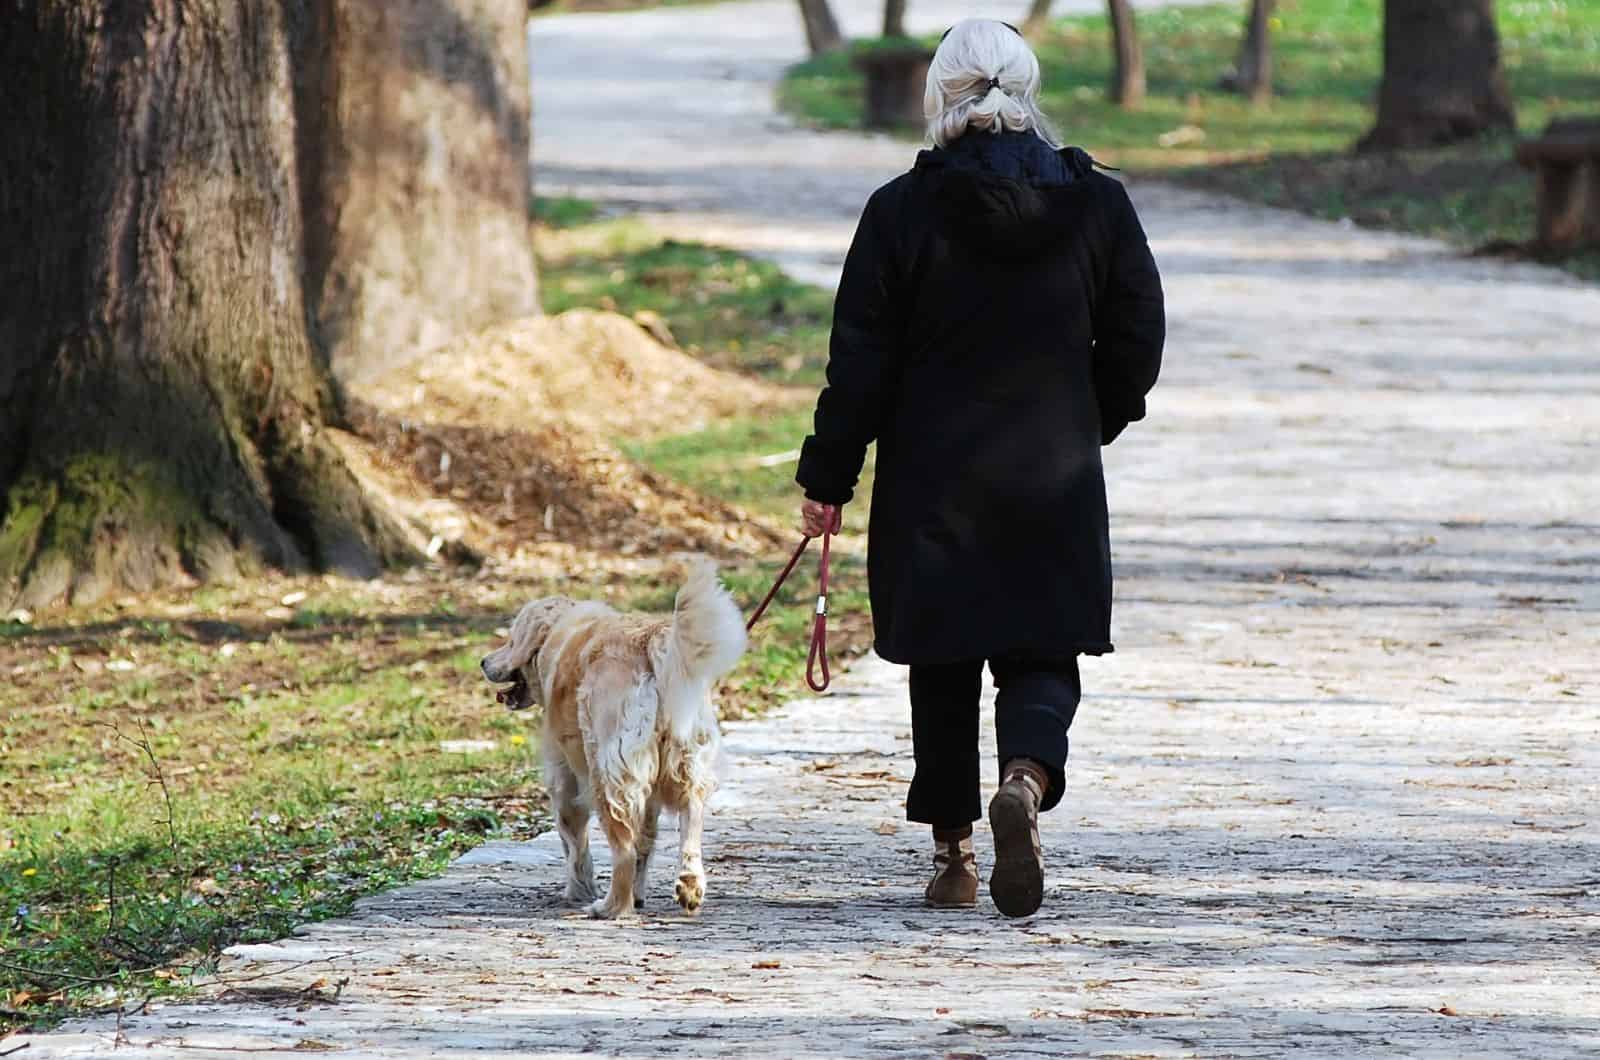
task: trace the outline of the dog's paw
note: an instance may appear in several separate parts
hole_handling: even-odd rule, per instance
[[[569,883],[564,893],[565,900],[568,904],[576,906],[586,906],[594,902],[598,896],[595,889],[592,885],[588,886],[576,883]]]
[[[630,902],[620,908],[614,907],[608,898],[600,898],[587,907],[587,914],[591,919],[610,920],[634,915],[635,906]]]
[[[687,913],[696,914],[703,904],[705,893],[705,881],[703,876],[687,872],[679,876],[676,884],[675,895],[678,903]]]

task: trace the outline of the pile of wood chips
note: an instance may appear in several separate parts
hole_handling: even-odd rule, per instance
[[[359,476],[408,520],[419,549],[448,558],[518,560],[557,548],[631,556],[693,551],[725,556],[770,551],[788,535],[733,505],[703,497],[632,462],[607,439],[691,432],[725,419],[792,405],[797,396],[758,381],[719,372],[659,342],[631,319],[608,313],[576,311],[494,327],[427,356],[375,385],[356,387],[350,405],[352,434],[338,433],[337,441]]]
[[[657,335],[627,316],[595,310],[572,310],[557,316],[522,319],[473,333],[359,389],[361,397],[380,408],[413,420],[513,429],[554,420],[609,438],[641,439],[691,433],[730,418],[758,415],[801,404],[808,396],[713,368],[657,339],[671,337],[660,320],[651,320]]]

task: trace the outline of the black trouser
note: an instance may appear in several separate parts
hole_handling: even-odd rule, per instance
[[[943,829],[961,828],[980,818],[979,708],[984,660],[910,667],[910,691],[916,771],[907,798],[907,819]],[[1044,765],[1051,780],[1040,809],[1052,809],[1062,798],[1069,729],[1081,697],[1081,684],[1076,657],[1064,662],[1038,662],[995,658],[988,663],[997,687],[996,722],[1000,776],[1012,758],[1025,757]]]

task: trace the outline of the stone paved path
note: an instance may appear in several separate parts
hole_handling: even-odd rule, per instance
[[[232,954],[229,976],[266,975],[243,988],[348,980],[335,1004],[277,1006],[250,992],[131,1017],[122,1032],[135,1055],[219,1056],[318,1049],[344,1056],[620,1056],[936,1057],[1115,1056],[1600,1056],[1600,417],[1600,293],[1547,270],[1459,260],[1427,241],[1367,233],[1155,187],[1135,188],[1169,285],[1173,341],[1150,416],[1108,452],[1119,576],[1116,656],[1088,661],[1066,803],[1046,821],[1050,884],[1040,916],[1008,923],[991,910],[936,914],[918,906],[926,838],[899,818],[910,760],[902,674],[868,662],[829,697],[728,729],[731,772],[707,833],[711,896],[699,920],[677,916],[662,885],[637,923],[593,924],[557,906],[555,840],[481,847],[438,879],[365,901],[354,916]],[[630,47],[704,56],[703,68],[737,70],[752,51],[771,66],[788,23],[725,20],[740,36],[710,36],[705,11],[542,21],[535,44],[567,41],[566,61],[591,66],[593,105],[618,122],[577,143],[545,106],[539,146],[552,171],[591,192],[628,171],[613,200],[651,201],[689,229],[716,213],[724,237],[828,276],[866,190],[905,163],[905,147],[850,136],[820,141],[775,124],[751,139],[748,171],[660,156],[650,107],[680,96]],[[101,1022],[34,1039],[29,1057],[115,1054],[116,1029]],[[783,143],[795,144],[793,170],[771,164]],[[752,91],[735,77],[726,103]]]

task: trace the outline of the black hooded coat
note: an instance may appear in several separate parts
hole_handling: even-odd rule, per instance
[[[1121,183],[1098,172],[1081,149],[1055,151],[1032,133],[971,133],[946,148],[923,151],[913,169],[873,193],[860,220],[837,293],[827,376],[796,476],[810,499],[841,505],[851,500],[870,442],[879,444],[869,531],[869,579],[877,652],[892,662],[922,664],[1002,657],[1048,661],[1109,652],[1112,585],[1107,508],[1100,448],[1145,413],[1145,396],[1157,379],[1166,328],[1160,279],[1137,215]]]

